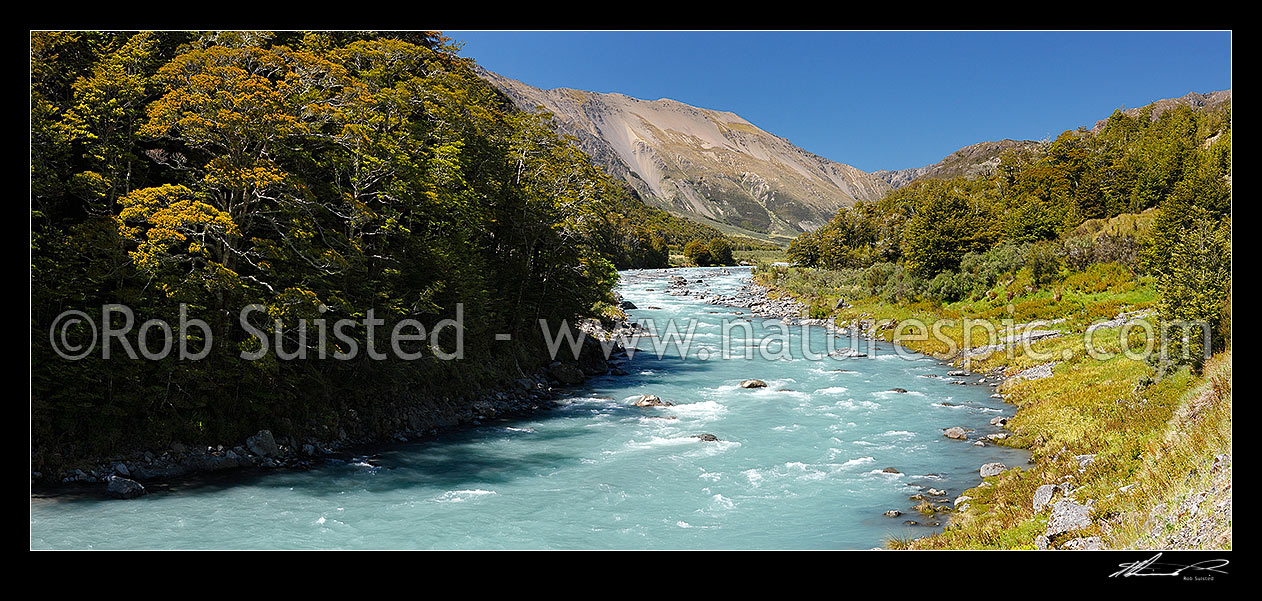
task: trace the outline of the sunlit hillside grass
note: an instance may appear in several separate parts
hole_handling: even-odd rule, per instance
[[[1131,328],[1130,357],[1123,353],[1122,328],[1100,328],[1085,337],[1088,325],[1125,313],[1153,308],[1156,296],[1150,279],[1124,276],[1116,269],[1096,264],[1082,271],[1064,271],[1054,286],[1027,289],[1022,272],[978,298],[943,305],[932,301],[891,302],[870,295],[862,280],[863,272],[780,267],[760,269],[756,278],[779,294],[793,295],[809,306],[813,317],[831,316],[841,325],[857,326],[873,336],[946,359],[974,371],[1014,375],[1034,366],[1052,363],[1052,377],[1034,380],[1009,379],[997,390],[1018,410],[1007,426],[1012,435],[995,443],[1030,450],[1033,463],[1012,468],[960,494],[971,497],[966,511],[953,513],[944,532],[930,537],[888,540],[890,548],[925,549],[1033,549],[1035,538],[1046,530],[1049,508],[1034,512],[1031,499],[1039,485],[1070,483],[1078,503],[1093,502],[1093,526],[1051,540],[1052,548],[1076,537],[1101,536],[1109,548],[1160,547],[1198,538],[1174,537],[1197,528],[1195,511],[1185,510],[1187,501],[1206,491],[1230,499],[1230,478],[1223,493],[1221,467],[1212,471],[1216,456],[1231,453],[1231,350],[1213,356],[1202,376],[1193,376],[1186,367],[1145,386],[1153,371],[1139,355],[1144,346],[1140,328]],[[968,361],[962,358],[964,318],[993,320],[999,337],[1026,326],[1061,331],[1059,335]],[[1152,535],[1154,508],[1169,508],[1168,541]],[[1208,538],[1210,547],[1230,547],[1230,521],[1228,517]],[[993,341],[985,328],[974,327],[967,346],[977,349]],[[1096,455],[1084,469],[1074,457],[1080,455]],[[917,319],[925,326],[891,327]],[[924,337],[936,324],[941,336]],[[1088,339],[1096,357],[1088,354]],[[834,309],[842,298],[846,307]]]

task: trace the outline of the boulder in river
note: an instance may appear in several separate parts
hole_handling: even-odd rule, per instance
[[[905,393],[909,392],[905,389],[896,387],[891,389],[890,392],[901,393]]]
[[[961,440],[967,440],[967,435],[963,427],[952,427],[945,430],[945,436],[952,439]]]
[[[672,406],[673,404],[667,401],[662,400],[656,395],[646,394],[641,396],[635,401],[634,405],[638,407]]]
[[[890,517],[892,518],[901,516],[902,512],[898,510],[889,510],[883,513],[886,517]]]
[[[694,438],[697,438],[704,442],[718,442],[719,440],[715,435],[708,433],[704,433],[691,436]]]
[[[882,470],[883,473],[899,474],[901,473],[900,471],[893,467],[887,467]]]
[[[766,382],[758,379],[747,379],[740,382],[740,387],[745,388],[763,388],[767,386]]]
[[[620,304],[620,308],[626,310],[633,310],[639,308],[635,304],[628,300],[623,300]]]

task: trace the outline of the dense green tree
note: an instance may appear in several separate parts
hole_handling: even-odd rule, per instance
[[[982,204],[948,185],[925,186],[915,208],[915,213],[908,223],[903,235],[903,254],[907,270],[918,277],[931,278],[942,272],[957,268],[963,255],[969,252],[983,251],[993,243],[993,219]]]

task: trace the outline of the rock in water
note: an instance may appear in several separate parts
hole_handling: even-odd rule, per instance
[[[883,513],[887,517],[898,517],[902,515],[902,512],[898,510],[890,510]]]
[[[626,310],[633,310],[639,308],[635,304],[627,300],[625,300],[620,303],[620,308]]]
[[[139,483],[130,479],[114,476],[110,476],[107,488],[107,492],[110,496],[120,499],[130,499],[145,495],[148,491]]]
[[[893,388],[889,391],[893,392],[898,393],[905,393],[909,392],[905,389],[895,387],[897,388]]]
[[[945,436],[952,439],[963,440],[967,440],[967,435],[964,429],[960,427],[950,427],[945,432]]]
[[[672,406],[673,404],[667,401],[663,401],[656,395],[641,395],[641,397],[635,401],[634,405],[638,407]]]
[[[261,430],[255,436],[249,437],[246,441],[246,447],[253,453],[265,457],[278,457],[282,454],[270,430]]]
[[[999,475],[1008,468],[1003,463],[997,462],[993,462],[982,465],[979,470],[980,475],[984,478]]]
[[[714,435],[709,433],[699,434],[691,436],[697,438],[704,442],[716,442],[720,440]]]
[[[900,471],[893,467],[887,467],[882,470],[883,473],[899,474],[901,473]]]
[[[744,380],[740,383],[740,387],[745,388],[762,388],[767,386],[766,382],[756,379],[748,379]]]

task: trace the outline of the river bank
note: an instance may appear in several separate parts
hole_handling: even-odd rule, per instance
[[[1213,357],[1200,377],[1183,370],[1154,380],[1146,363],[1123,354],[1122,326],[1152,307],[1140,290],[1129,306],[1093,297],[1078,298],[1058,315],[1053,299],[1017,298],[1009,304],[1005,316],[1030,319],[1012,330],[1041,332],[1036,336],[986,349],[987,341],[969,337],[975,353],[964,352],[964,332],[957,326],[961,315],[930,304],[895,304],[876,299],[839,299],[835,292],[809,284],[811,277],[799,277],[787,270],[769,270],[757,276],[774,300],[789,299],[829,315],[828,319],[883,340],[894,340],[894,324],[911,319],[930,325],[939,320],[956,320],[955,327],[942,328],[954,346],[914,338],[901,343],[952,362],[960,370],[999,380],[996,393],[1016,411],[1003,425],[1009,434],[993,442],[1031,451],[1032,464],[986,475],[980,486],[967,490],[968,508],[953,514],[946,530],[934,536],[890,539],[890,548],[925,549],[966,548],[1033,549],[1168,548],[1231,548],[1231,351]],[[1090,356],[1087,345],[1108,355],[1106,359]],[[1111,319],[1091,318],[1109,310]]]
[[[197,445],[174,442],[169,448],[137,450],[117,455],[82,460],[55,474],[31,471],[32,497],[71,496],[95,496],[128,499],[145,495],[149,487],[192,482],[213,474],[251,470],[308,469],[318,460],[361,454],[385,444],[395,444],[438,437],[453,431],[499,418],[515,418],[556,408],[556,400],[567,387],[578,385],[591,376],[616,373],[627,352],[614,340],[607,357],[598,340],[614,338],[615,332],[594,319],[584,321],[579,329],[588,335],[577,359],[550,362],[524,377],[487,386],[483,391],[475,391],[471,400],[447,397],[399,402],[383,415],[364,416],[349,408],[332,436],[321,437],[319,424],[290,425],[293,430],[313,433],[305,436],[276,435],[268,428],[234,444]]]

